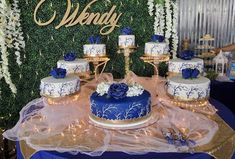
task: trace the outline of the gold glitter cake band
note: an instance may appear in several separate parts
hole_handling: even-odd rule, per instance
[[[100,122],[98,123],[111,124],[116,125],[127,124],[140,123],[138,122],[144,121],[151,117],[151,113],[149,113],[149,114],[143,117],[134,119],[122,120],[109,120],[102,118],[96,116],[92,114],[90,114],[90,118],[95,121]]]
[[[202,98],[198,99],[183,99],[179,97],[174,96],[168,93],[166,94],[172,99],[176,101],[183,102],[204,102],[209,100],[209,96],[207,97]]]

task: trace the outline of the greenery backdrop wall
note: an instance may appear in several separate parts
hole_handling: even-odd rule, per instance
[[[15,62],[15,54],[9,49],[9,70],[11,74],[12,81],[16,86],[17,90],[17,94],[14,96],[3,78],[1,80],[0,91],[1,89],[0,102],[0,108],[1,126],[5,127],[10,126],[16,122],[18,118],[18,113],[24,105],[33,99],[40,97],[39,92],[40,79],[41,79],[49,75],[49,71],[54,67],[56,67],[56,62],[61,58],[63,54],[69,51],[73,51],[77,52],[79,57],[83,57],[83,45],[89,42],[87,40],[90,35],[99,35],[100,29],[102,27],[94,25],[84,26],[77,25],[69,28],[62,27],[56,31],[55,27],[63,17],[66,10],[66,6],[67,4],[65,0],[47,0],[38,14],[39,19],[49,19],[55,10],[57,12],[57,16],[55,20],[52,24],[45,27],[38,26],[34,21],[33,16],[34,10],[39,1],[37,0],[19,0],[19,6],[21,10],[21,23],[25,39],[26,45],[24,52],[23,51],[22,65],[18,66]],[[114,5],[118,6],[115,11],[119,13],[123,13],[118,23],[122,27],[130,26],[133,30],[136,37],[136,42],[139,47],[137,51],[131,56],[131,68],[137,75],[150,76],[153,74],[153,69],[150,65],[146,64],[138,58],[144,53],[144,46],[145,42],[150,41],[150,37],[154,32],[154,17],[149,15],[148,5],[146,1],[142,0],[100,0],[92,5],[91,12],[102,12],[107,11]],[[120,35],[120,28],[116,28],[112,33],[107,36],[102,36],[102,42],[107,44],[107,52],[111,59],[107,66],[106,72],[112,72],[115,78],[122,78],[124,75],[124,56],[116,53],[117,49],[118,36]],[[80,5],[79,13],[91,0],[71,0],[75,7],[78,2]]]

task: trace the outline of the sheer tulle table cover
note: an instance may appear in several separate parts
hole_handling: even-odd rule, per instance
[[[99,128],[90,123],[89,118],[90,109],[89,104],[89,97],[95,90],[97,84],[103,81],[113,81],[112,75],[108,74],[103,75],[98,81],[93,80],[82,86],[78,97],[76,101],[63,100],[60,104],[53,105],[49,105],[47,100],[44,98],[34,100],[24,107],[20,113],[20,119],[16,126],[4,133],[4,137],[16,141],[24,141],[30,148],[34,149],[34,152],[42,150],[49,150],[61,152],[69,152],[73,154],[83,153],[92,156],[99,156],[106,151],[115,151],[124,152],[130,154],[144,154],[150,152],[191,152],[193,148],[185,146],[177,146],[169,144],[162,134],[162,130],[170,128],[178,129],[184,131],[188,138],[196,142],[195,150],[200,152],[205,150],[199,148],[204,146],[204,147],[212,141],[219,129],[218,121],[216,121],[205,115],[180,108],[172,104],[171,99],[166,95],[165,88],[166,81],[157,77],[148,78],[135,76],[132,72],[124,81],[127,82],[137,82],[144,86],[144,88],[150,92],[152,97],[152,104],[153,108],[152,113],[152,121],[134,129],[119,130]],[[211,105],[209,103],[206,110],[215,113],[216,109]]]

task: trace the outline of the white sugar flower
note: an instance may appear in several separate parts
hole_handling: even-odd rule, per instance
[[[142,94],[143,94],[144,90],[144,89],[141,85],[137,84],[133,84],[135,85],[129,86],[129,89],[127,93],[127,97],[131,97],[138,96]]]
[[[111,84],[109,83],[101,82],[103,83],[98,84],[97,87],[96,92],[101,96],[102,96],[108,93],[109,88]]]

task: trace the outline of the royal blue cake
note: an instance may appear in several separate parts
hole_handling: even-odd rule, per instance
[[[91,112],[90,119],[97,124],[101,125],[114,127],[117,126],[134,126],[145,122],[150,117],[151,107],[151,96],[149,92],[145,90],[139,85],[136,84],[128,86],[128,85],[122,83],[108,84],[103,83],[98,86],[96,91],[91,95],[90,100]]]

